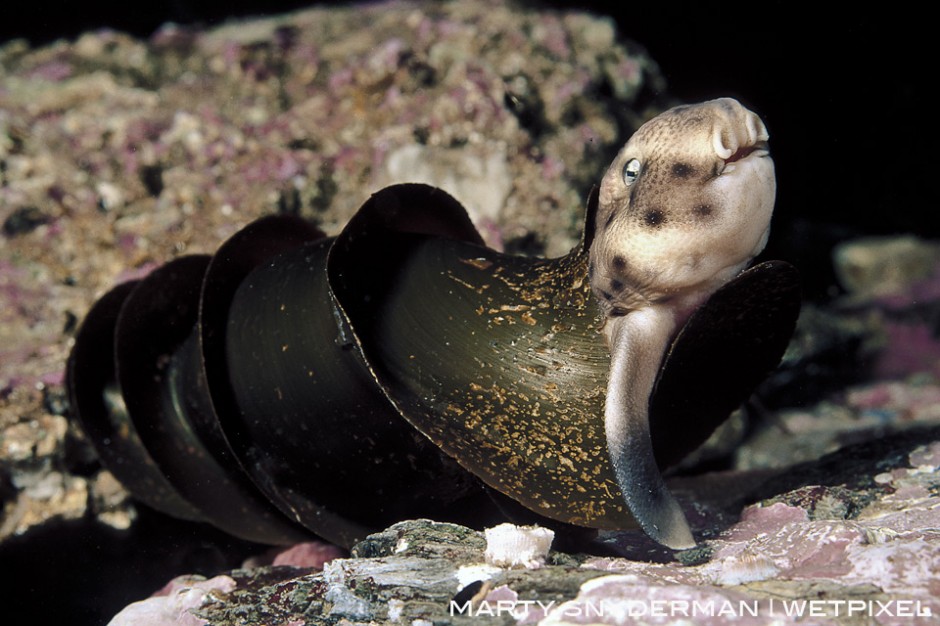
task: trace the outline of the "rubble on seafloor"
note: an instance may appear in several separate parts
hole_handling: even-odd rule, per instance
[[[935,427],[845,449],[819,461],[825,473],[813,487],[802,483],[814,476],[811,464],[777,477],[778,495],[747,505],[737,521],[676,560],[652,548],[645,559],[550,552],[545,562],[496,567],[484,555],[489,537],[461,526],[427,521],[401,522],[355,546],[351,558],[333,559],[319,570],[286,566],[236,570],[214,581],[218,591],[202,593],[191,614],[211,624],[331,624],[340,623],[471,624],[484,617],[496,624],[606,624],[671,623],[694,616],[694,623],[777,624],[800,616],[818,624],[931,624],[940,610],[940,495],[940,427]],[[728,505],[728,484],[717,498],[703,503],[692,525],[715,523],[706,510]],[[611,553],[634,539],[619,533],[604,533],[593,548]],[[708,485],[715,478],[707,476],[685,482],[678,493]],[[178,597],[144,601],[159,608],[182,606]],[[132,606],[115,623],[126,618],[142,619],[142,606]],[[755,494],[738,493],[739,501]],[[919,439],[936,440],[921,446]]]
[[[702,544],[693,551],[672,555],[637,532],[603,533],[591,547],[596,556],[552,552],[537,569],[487,566],[483,533],[445,524],[405,521],[359,544],[351,557],[322,562],[336,554],[321,546],[300,547],[268,566],[257,556],[237,570],[240,560],[263,550],[141,509],[99,464],[80,430],[69,421],[61,374],[75,329],[97,294],[183,253],[209,251],[253,218],[272,212],[298,213],[334,234],[372,191],[408,176],[442,186],[467,205],[489,244],[514,251],[562,254],[578,240],[583,198],[630,130],[661,105],[662,79],[653,60],[619,39],[610,21],[583,13],[524,10],[497,2],[440,4],[397,2],[348,8],[313,9],[201,31],[169,26],[143,41],[105,30],[34,49],[19,40],[0,45],[0,491],[0,558],[18,582],[5,586],[35,623],[56,608],[29,593],[54,592],[70,623],[97,623],[165,585],[132,623],[292,624],[385,623],[401,624],[522,623],[671,623],[696,604],[717,611],[694,622],[755,624],[787,622],[787,610],[818,611],[812,623],[934,623],[940,594],[940,478],[940,344],[935,340],[940,278],[936,245],[908,238],[854,241],[834,256],[848,295],[828,305],[808,305],[782,368],[761,390],[748,413],[732,420],[703,459],[731,458],[723,472],[670,479]]]
[[[675,561],[662,549],[651,548],[645,559],[554,552],[527,562],[497,562],[489,557],[494,537],[460,526],[423,520],[399,523],[355,546],[350,557],[299,565],[280,565],[236,570],[209,580],[179,579],[170,591],[130,606],[115,618],[115,624],[158,624],[183,616],[194,624],[471,624],[484,617],[494,624],[605,624],[672,623],[693,616],[696,623],[775,624],[799,616],[820,624],[934,624],[940,607],[936,585],[940,571],[940,441],[920,446],[918,439],[940,439],[940,426],[876,443],[877,455],[859,445],[777,478],[778,494],[745,507],[738,520]],[[729,505],[727,483],[719,496],[702,503],[692,524],[715,524],[707,509]],[[612,554],[636,538],[606,532],[594,545],[594,551]],[[707,476],[685,482],[677,492],[687,491],[722,480]],[[824,466],[820,484],[801,484]],[[501,544],[510,541],[504,534],[534,531],[502,529]],[[753,493],[738,493],[738,503]]]

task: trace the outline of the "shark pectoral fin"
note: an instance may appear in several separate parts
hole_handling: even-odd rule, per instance
[[[653,539],[673,549],[687,549],[696,545],[687,521],[677,501],[667,489],[654,456],[649,428],[649,399],[663,355],[676,326],[673,314],[668,310],[651,307],[634,311],[624,316],[607,318],[605,328],[611,353],[611,360],[604,418],[608,449],[617,481],[631,512],[645,532]]]

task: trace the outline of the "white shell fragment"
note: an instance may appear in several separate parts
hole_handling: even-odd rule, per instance
[[[485,536],[487,543],[485,558],[488,564],[499,567],[523,567],[529,569],[537,568],[544,564],[554,537],[554,532],[550,529],[534,526],[518,526],[508,523],[504,523],[492,528],[485,529]]]

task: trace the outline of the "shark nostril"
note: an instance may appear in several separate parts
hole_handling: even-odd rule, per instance
[[[720,127],[715,129],[712,139],[713,148],[717,156],[722,160],[726,160],[734,154],[737,148],[737,143],[728,133],[724,128]]]
[[[766,127],[761,119],[755,114],[751,113],[747,119],[748,138],[750,143],[766,142],[769,138],[769,134]]]

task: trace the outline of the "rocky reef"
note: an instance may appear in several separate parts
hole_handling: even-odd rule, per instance
[[[203,32],[167,26],[145,42],[114,32],[98,32],[33,50],[17,40],[0,47],[0,223],[0,291],[4,302],[0,322],[0,389],[5,467],[12,489],[0,537],[21,534],[45,519],[83,517],[88,502],[99,517],[120,506],[119,489],[94,471],[69,471],[92,463],[78,433],[67,423],[61,383],[64,363],[75,328],[95,297],[110,287],[184,253],[208,252],[253,218],[275,212],[300,214],[334,234],[372,192],[396,181],[428,182],[448,190],[466,205],[491,246],[561,255],[578,240],[583,200],[598,174],[653,101],[642,95],[661,80],[652,61],[617,44],[611,22],[581,14],[523,12],[498,3],[444,6],[397,3],[352,9],[315,9],[277,18],[238,23]],[[108,523],[126,527],[131,521],[115,514]]]

